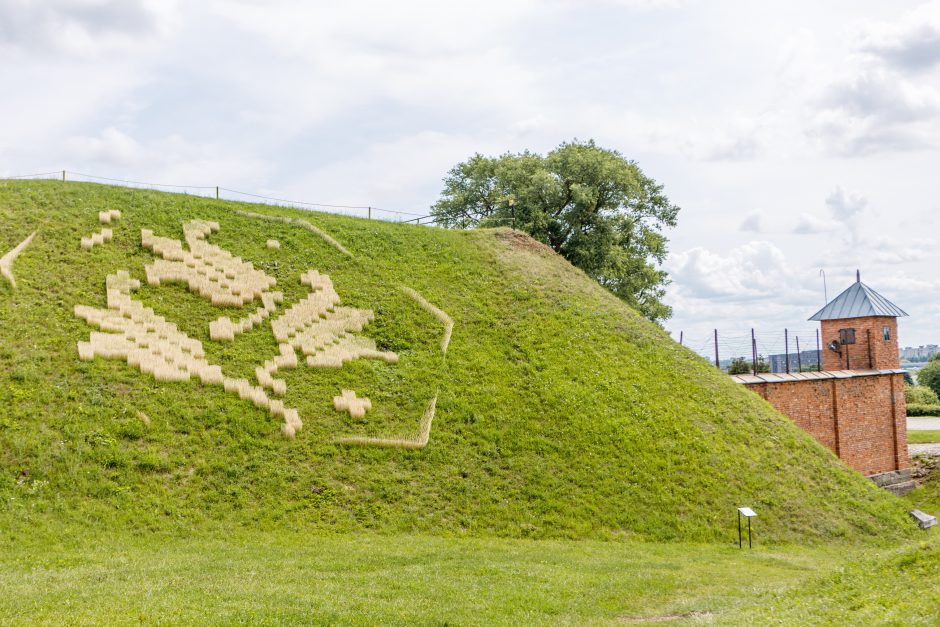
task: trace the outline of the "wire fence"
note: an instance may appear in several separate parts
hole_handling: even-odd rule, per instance
[[[163,191],[223,200],[254,202],[276,206],[331,213],[371,219],[429,226],[437,226],[435,216],[421,213],[388,209],[372,206],[341,205],[292,200],[264,195],[220,186],[165,184],[100,176],[67,170],[1,177],[0,180],[54,179],[64,182],[87,182],[109,184],[130,188]]]
[[[743,359],[753,369],[754,363],[763,361],[772,372],[792,372],[819,369],[822,356],[819,350],[823,348],[818,328],[809,326],[801,326],[770,331],[755,329],[750,329],[743,333],[739,330],[729,333],[716,329],[706,335],[699,332],[695,334],[687,334],[680,330],[674,338],[688,348],[701,355],[723,370],[727,370],[732,361]]]

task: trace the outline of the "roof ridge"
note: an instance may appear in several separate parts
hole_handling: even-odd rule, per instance
[[[816,321],[866,317],[903,317],[909,315],[875,290],[859,280],[853,283],[815,314],[808,319]]]

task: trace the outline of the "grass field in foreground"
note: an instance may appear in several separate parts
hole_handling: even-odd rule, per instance
[[[349,535],[312,537],[302,533],[238,535],[222,540],[202,536],[172,539],[124,535],[103,537],[97,543],[70,543],[66,546],[4,543],[0,564],[0,622],[125,624],[130,623],[333,623],[538,624],[615,622],[627,618],[728,612],[759,594],[791,587],[834,566],[847,548],[756,547],[752,552],[732,545],[667,544],[489,539],[448,539],[414,535],[402,536]]]
[[[936,443],[940,442],[940,430],[909,430],[907,434],[908,444],[932,443]]]
[[[670,624],[788,625],[847,624],[935,625],[940,601],[940,551],[928,542],[874,550],[833,546],[778,546],[739,550],[735,545],[467,538],[459,539],[411,535],[372,535],[314,536],[293,532],[278,534],[237,532],[226,537],[199,535],[184,539],[107,533],[95,542],[47,543],[41,540],[0,544],[0,621],[4,624],[234,624],[631,624],[670,619]]]

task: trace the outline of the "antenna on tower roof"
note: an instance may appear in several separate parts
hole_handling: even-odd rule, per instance
[[[860,283],[860,270],[857,269],[856,274],[857,275],[856,278],[858,283]]]

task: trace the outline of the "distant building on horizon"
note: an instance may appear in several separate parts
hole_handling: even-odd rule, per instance
[[[909,361],[926,361],[935,354],[940,353],[940,346],[933,344],[929,344],[916,347],[906,347],[900,350],[900,355],[901,359]]]
[[[813,349],[811,350],[803,350],[798,354],[794,352],[789,354],[789,371],[797,372],[801,364],[804,370],[809,369],[816,370],[821,360],[820,350]],[[768,360],[773,373],[787,372],[787,354],[775,354],[768,356]]]

